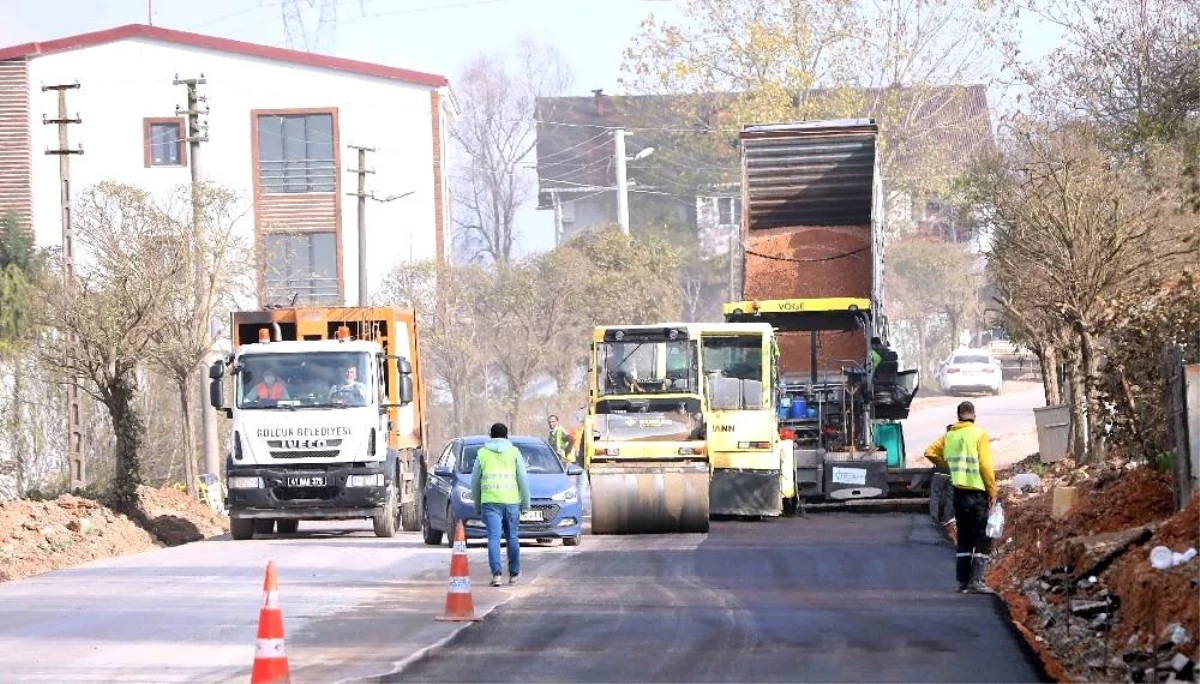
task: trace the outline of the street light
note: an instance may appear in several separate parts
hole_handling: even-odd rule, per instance
[[[646,158],[650,156],[654,153],[655,149],[654,147],[647,147],[638,152],[630,161],[637,161]]]

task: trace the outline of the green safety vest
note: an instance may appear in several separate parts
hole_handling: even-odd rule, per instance
[[[500,454],[485,448],[480,448],[477,458],[480,466],[480,503],[519,504],[521,500],[517,479],[517,464],[516,459],[521,457],[519,452],[514,446]]]
[[[569,444],[569,438],[566,432],[561,426],[557,426],[551,433],[552,442],[556,451],[560,456],[564,455]]]
[[[977,446],[980,438],[985,434],[982,429],[974,425],[954,429],[947,432],[944,439],[944,456],[950,471],[953,487],[985,491],[985,484],[980,472],[979,458]]]
[[[870,352],[870,365],[872,369],[876,368],[882,361],[882,357],[876,350],[872,349]]]

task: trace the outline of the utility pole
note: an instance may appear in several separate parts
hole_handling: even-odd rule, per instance
[[[210,113],[207,104],[202,112],[199,108],[199,103],[208,101],[206,97],[198,94],[197,87],[207,83],[203,74],[198,78],[180,79],[177,73],[172,84],[186,87],[186,109],[176,106],[176,115],[187,115],[187,131],[185,139],[189,143],[193,224],[193,250],[195,299],[197,316],[204,314],[203,329],[209,353],[215,343],[211,332],[208,307],[209,295],[206,285],[207,275],[205,267],[206,237],[202,191],[202,177],[200,157],[200,144],[209,141],[207,122],[201,123],[201,116]],[[207,370],[208,352],[197,367],[197,398],[201,419],[201,437],[204,468],[206,473],[220,476],[219,442],[215,409],[209,405],[206,385],[208,376]],[[197,484],[193,481],[188,483],[188,492],[193,491]]]
[[[58,148],[45,150],[47,155],[57,155],[59,159],[62,236],[62,256],[64,283],[70,288],[75,284],[74,258],[74,236],[71,211],[70,168],[70,155],[83,153],[82,145],[70,150],[68,125],[82,123],[78,114],[72,118],[67,115],[67,91],[80,88],[79,82],[41,87],[43,92],[57,91],[57,118],[43,117],[43,124],[58,126]],[[67,410],[68,444],[67,455],[69,475],[69,485],[72,490],[86,486],[86,477],[81,399],[79,381],[75,371],[75,349],[77,345],[76,336],[68,334],[66,341],[66,353],[65,364],[70,376],[66,406]]]
[[[352,145],[347,146],[357,151],[358,169],[350,168],[347,171],[357,174],[357,191],[348,195],[357,197],[358,268],[358,306],[368,306],[368,297],[366,255],[366,201],[369,195],[366,190],[366,175],[375,172],[366,168],[366,156],[368,152],[374,152],[374,148]]]
[[[625,131],[619,128],[613,130],[614,140],[614,151],[616,166],[616,176],[618,211],[618,221],[624,234],[629,234],[629,191],[627,177],[627,160],[625,150]]]

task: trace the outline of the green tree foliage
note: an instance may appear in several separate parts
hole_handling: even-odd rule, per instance
[[[957,345],[962,331],[970,329],[977,316],[982,275],[975,258],[960,245],[939,240],[914,238],[899,243],[889,248],[886,273],[886,311],[894,324],[906,324],[915,334],[917,346],[916,353],[923,376],[932,377],[933,363]]]
[[[512,426],[521,426],[529,389],[545,380],[554,379],[561,397],[573,391],[573,383],[586,362],[593,327],[600,324],[645,323],[676,318],[680,305],[677,252],[663,239],[651,236],[627,236],[613,226],[584,232],[556,250],[489,268],[476,265],[441,267],[431,264],[395,269],[376,299],[381,303],[414,305],[418,311],[423,359],[437,389],[448,393],[452,402],[435,415],[433,432],[447,436],[483,430],[500,415]]]
[[[41,301],[37,293],[36,284],[44,274],[45,256],[35,245],[32,234],[23,226],[15,215],[7,214],[0,218],[0,357],[6,356],[25,346],[37,332],[37,309]]]

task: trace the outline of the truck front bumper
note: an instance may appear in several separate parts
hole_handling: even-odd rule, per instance
[[[334,465],[278,466],[254,466],[233,468],[227,473],[230,478],[258,477],[262,486],[257,488],[228,488],[227,510],[232,518],[267,519],[348,519],[369,518],[380,512],[388,501],[388,486],[346,486],[350,475],[366,476],[379,475],[386,479],[384,462],[365,466]],[[324,478],[319,486],[298,486],[294,478],[309,478]]]

